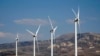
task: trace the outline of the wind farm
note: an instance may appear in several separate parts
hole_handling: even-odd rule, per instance
[[[0,0],[0,56],[100,56],[100,25],[99,27],[100,21],[100,10],[100,1],[94,0],[86,0],[82,1],[76,0],[49,0],[51,1],[41,0],[43,1],[38,0],[34,1],[35,0]]]
[[[48,20],[50,27],[50,31],[49,29],[50,35],[50,40],[44,40],[42,41],[37,39],[39,34],[38,34],[40,30],[41,24],[39,24],[39,25],[35,33],[34,33],[28,29],[25,30],[29,33],[31,33],[29,34],[33,37],[31,43],[30,41],[22,42],[24,43],[19,42],[19,36],[17,32],[16,43],[15,43],[16,45],[15,50],[14,49],[14,47],[10,48],[11,50],[8,49],[8,51],[2,51],[5,53],[9,52],[8,53],[8,55],[12,56],[16,55],[17,56],[46,56],[44,55],[49,56],[88,56],[86,55],[91,56],[100,55],[99,52],[100,52],[99,49],[99,36],[100,34],[96,33],[90,33],[92,32],[86,33],[81,33],[80,20],[80,10],[78,6],[78,9],[77,14],[74,10],[73,8],[72,11],[74,15],[75,16],[73,20],[74,24],[74,30],[73,32],[75,33],[66,34],[56,37],[56,34],[55,33],[58,27],[58,26],[53,27],[55,26],[52,24],[54,24],[50,17],[48,15]],[[15,53],[14,55],[13,51],[17,51]],[[1,53],[0,55],[2,55],[7,56]],[[94,37],[97,36],[97,38]],[[94,51],[89,51],[92,50]],[[79,32],[78,30],[79,28]],[[6,48],[5,46],[4,48]],[[94,42],[95,41],[97,42]],[[10,53],[11,52],[13,53]]]

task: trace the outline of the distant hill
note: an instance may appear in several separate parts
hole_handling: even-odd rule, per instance
[[[78,34],[78,55],[81,56],[100,56],[100,33],[94,33],[90,32],[88,33],[84,33]],[[64,34],[58,37],[54,40],[54,56],[74,56],[74,42],[75,36],[74,38],[74,33],[70,33],[68,34]],[[39,56],[50,56],[50,40],[45,40],[43,41],[39,40],[38,42],[39,46],[39,50],[40,49],[38,53],[37,47],[36,50],[36,55]],[[19,56],[23,55],[26,56],[32,56],[32,49],[33,51],[32,47],[33,49],[32,45],[32,41],[28,41],[24,42],[19,42],[18,47],[19,45]],[[12,56],[10,55],[14,56],[15,54],[15,43],[7,43],[5,44],[0,44],[0,55],[5,55],[5,56],[9,55]]]

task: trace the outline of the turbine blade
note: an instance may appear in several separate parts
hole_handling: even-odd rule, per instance
[[[53,35],[54,39],[54,43],[55,43],[56,35],[55,37],[55,32],[57,28],[57,25],[54,29]]]
[[[78,23],[79,33],[79,37],[81,37],[81,28],[79,20],[80,21],[79,19]]]
[[[56,39],[55,32],[53,34],[54,40],[54,44],[56,42],[55,39]]]
[[[18,36],[18,32],[17,34],[17,38],[20,38]]]
[[[38,42],[37,35],[40,29],[40,25],[41,26],[40,24],[36,32],[36,44],[37,42],[36,46],[37,44],[37,50],[39,54],[39,47]]]
[[[54,33],[56,31],[57,27],[57,25],[54,29]]]
[[[78,24],[80,24],[80,23],[79,20],[80,22],[79,14],[80,12],[78,7],[77,19],[78,17]]]
[[[78,6],[77,18],[78,20],[77,24],[78,22],[78,26],[79,34],[79,39],[81,36],[81,29],[80,24],[80,20],[79,15],[80,17],[80,10]]]
[[[49,21],[52,29],[53,29],[53,27],[50,17],[48,16]]]
[[[32,35],[36,35],[34,33],[27,29],[25,30]]]
[[[77,17],[79,21],[79,14],[80,12],[78,7],[78,12]]]
[[[81,27],[79,22],[79,33],[81,33]]]
[[[37,50],[39,54],[39,49],[38,40],[36,36],[36,40]]]
[[[74,10],[73,8],[72,11],[74,14],[77,19],[77,15],[75,11]]]
[[[77,15],[78,21],[79,33],[79,37],[81,37],[81,31],[80,20],[79,15],[80,17],[80,10],[78,6],[78,11]]]
[[[81,37],[81,28],[79,23],[79,32],[80,36],[78,37]]]
[[[36,37],[38,33],[40,28],[40,24],[36,32]]]

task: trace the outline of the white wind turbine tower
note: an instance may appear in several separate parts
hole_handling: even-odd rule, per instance
[[[80,25],[79,12],[79,7],[78,10],[77,15],[76,13],[72,8],[72,10],[75,16],[75,21],[74,19],[75,25],[75,56],[78,56],[77,45],[78,47],[77,42],[77,30],[78,28],[77,28],[79,24],[79,29],[80,31]]]
[[[19,39],[18,34],[17,32],[16,43],[16,56],[18,56],[18,43]]]
[[[40,27],[40,24],[36,32],[37,33],[34,33],[27,29],[26,31],[30,33],[33,37],[33,56],[37,56],[35,54],[35,40],[37,40],[37,35],[39,31]]]
[[[54,28],[51,21],[50,17],[48,16],[51,27],[50,34],[51,32],[51,56],[53,56],[53,40],[55,37],[55,32],[57,28],[57,26]]]

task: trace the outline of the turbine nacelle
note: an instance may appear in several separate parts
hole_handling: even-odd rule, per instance
[[[55,31],[52,29],[51,28],[50,33],[53,33]]]
[[[20,40],[18,39],[20,38],[16,38],[16,41]]]
[[[49,31],[52,33],[54,33],[56,31],[57,27],[57,26]]]
[[[32,35],[34,37],[38,37],[36,35]]]
[[[74,22],[78,22],[79,20],[77,17],[74,21]]]

